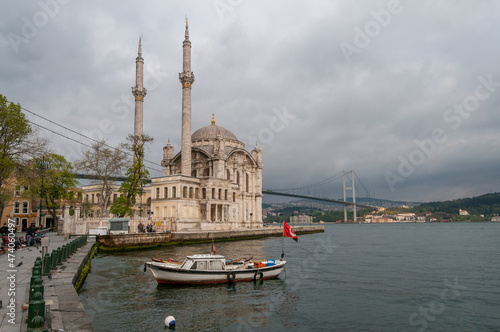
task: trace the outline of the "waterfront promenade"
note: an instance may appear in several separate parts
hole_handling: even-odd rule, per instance
[[[55,270],[51,270],[51,279],[43,275],[44,297],[46,304],[50,309],[49,322],[53,330],[80,331],[94,331],[90,323],[83,307],[74,288],[73,280],[82,263],[86,258],[94,243],[90,237],[88,243],[79,249],[60,266]],[[33,266],[37,257],[41,257],[41,247],[25,247],[15,252],[14,268],[10,268],[7,254],[0,255],[0,300],[2,304],[0,311],[0,328],[1,332],[26,331],[27,327],[26,322],[28,314],[28,309],[22,310],[28,304],[30,282]],[[73,239],[66,239],[62,236],[55,233],[47,233],[50,243],[48,249],[49,253]],[[11,299],[15,300],[14,320],[12,320],[12,310],[8,306]],[[22,236],[19,232],[16,236]]]

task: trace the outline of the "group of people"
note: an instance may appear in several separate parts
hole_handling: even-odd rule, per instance
[[[145,225],[141,223],[143,222],[139,222],[138,227],[138,233],[145,233],[145,232],[149,233],[156,232],[155,225],[154,227],[153,223],[149,223],[148,225],[144,226]]]

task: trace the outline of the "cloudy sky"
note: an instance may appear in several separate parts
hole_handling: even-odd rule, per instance
[[[182,47],[185,19],[188,15],[192,48],[192,69],[196,78],[192,91],[192,130],[208,125],[214,112],[217,124],[230,130],[251,150],[257,142],[264,153],[264,189],[299,187],[331,177],[342,171],[354,170],[370,193],[378,198],[417,201],[446,200],[500,191],[500,3],[496,1],[263,1],[251,0],[175,1],[105,1],[41,0],[37,1],[1,1],[0,6],[0,93],[29,110],[79,133],[96,138],[102,137],[115,147],[133,132],[133,99],[131,88],[135,83],[135,62],[138,40],[141,35],[146,73],[145,86],[148,90],[144,105],[144,132],[155,137],[146,158],[159,164],[168,137],[178,152],[180,147],[181,89],[178,74],[182,69]],[[52,139],[54,150],[72,161],[81,157],[83,146],[40,128],[40,134]],[[92,142],[29,113],[29,120],[86,144]],[[310,194],[341,196],[341,181],[310,190]],[[152,169],[161,169],[159,165],[149,164]]]

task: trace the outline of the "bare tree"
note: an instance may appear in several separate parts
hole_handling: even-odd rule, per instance
[[[128,165],[129,161],[127,155],[124,151],[114,148],[108,146],[105,140],[103,140],[93,144],[92,149],[83,152],[84,158],[75,162],[75,166],[77,170],[86,174],[92,175],[96,176],[97,179],[90,180],[92,184],[98,186],[99,194],[97,203],[101,211],[101,216],[105,217],[109,217],[109,209],[108,209],[112,202],[111,200],[113,188],[117,182],[113,180],[113,177],[120,176]]]

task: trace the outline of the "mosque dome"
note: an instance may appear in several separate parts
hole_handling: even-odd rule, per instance
[[[220,126],[215,125],[215,120],[213,116],[212,120],[212,124],[208,126],[200,128],[191,135],[192,140],[215,140],[218,134],[220,134],[221,139],[238,141],[237,137],[233,133],[227,129]]]

